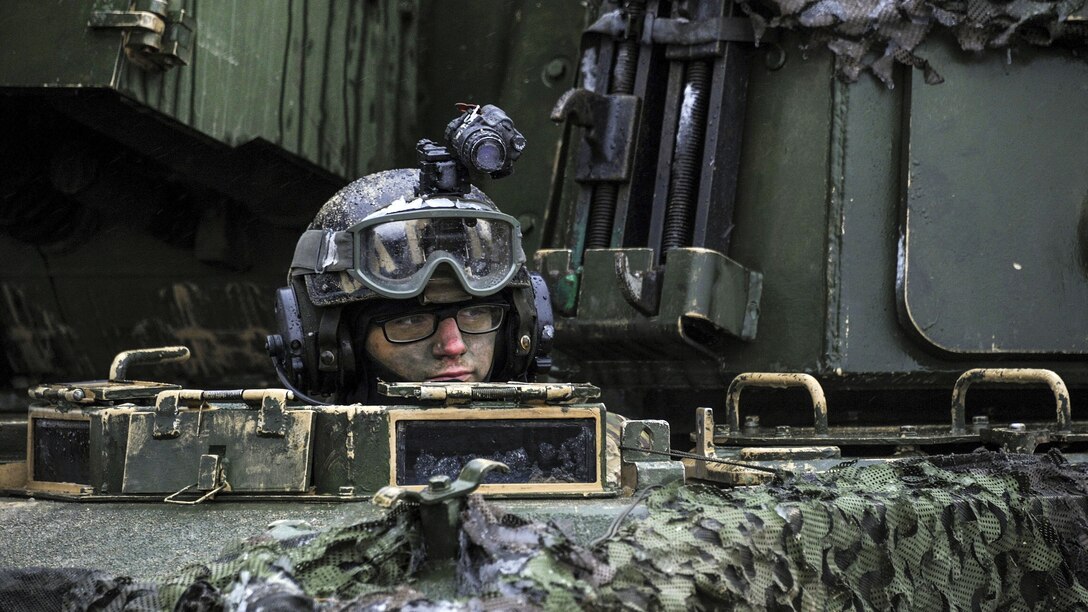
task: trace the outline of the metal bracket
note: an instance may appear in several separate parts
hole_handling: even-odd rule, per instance
[[[713,409],[708,407],[700,407],[696,409],[695,432],[695,446],[694,453],[703,457],[716,458],[715,446],[713,440],[713,436],[715,424]],[[687,478],[706,481],[731,482],[724,465],[703,461],[696,460],[687,465]]]
[[[641,270],[632,270],[628,258],[628,251],[615,251],[615,270],[619,283],[621,294],[628,303],[641,313],[647,316],[655,316],[658,312],[661,294],[661,283],[662,273],[661,268],[657,267]]]
[[[163,502],[182,505],[195,505],[214,498],[216,494],[229,487],[225,473],[225,461],[219,455],[205,454],[200,457],[198,469],[197,482],[182,489],[164,498]],[[178,499],[183,493],[195,487],[198,491],[205,492],[202,496],[194,500],[186,500]]]
[[[713,409],[708,407],[698,407],[696,411],[695,436],[695,447],[694,454],[709,459],[708,461],[696,460],[686,465],[686,477],[693,479],[721,483],[733,486],[745,486],[763,483],[768,480],[769,474],[756,464],[748,467],[738,462],[733,464],[719,462],[713,439],[715,425]]]
[[[180,434],[180,421],[179,414],[180,390],[172,390],[159,393],[156,398],[154,414],[154,424],[152,435],[154,439],[170,439],[177,438]]]
[[[588,146],[579,148],[576,179],[580,182],[623,182],[629,179],[636,139],[637,126],[641,102],[637,96],[622,94],[601,95],[586,89],[576,88],[568,91],[558,100],[551,114],[551,120],[558,123],[568,120],[575,125],[586,128],[584,137]]]
[[[125,35],[124,48],[128,59],[142,69],[155,72],[165,71],[177,65],[187,65],[191,59],[192,42],[196,27],[194,19],[185,10],[168,12],[169,0],[138,0],[133,11],[93,11],[87,25],[94,29],[121,29]]]
[[[508,466],[500,462],[478,458],[470,461],[463,467],[457,479],[452,482],[447,475],[432,476],[426,489],[417,491],[395,486],[386,486],[376,492],[372,499],[373,504],[390,509],[400,500],[419,505],[429,560],[454,559],[459,548],[460,516],[467,496],[478,488],[487,474],[493,470],[509,472]]]
[[[624,487],[636,490],[684,479],[685,470],[683,462],[661,458],[669,454],[671,441],[671,430],[668,422],[661,420],[629,420],[622,423],[620,435],[621,457],[621,481]],[[631,449],[645,449],[652,452],[643,452]]]
[[[285,413],[285,404],[292,395],[289,391],[282,389],[267,389],[261,400],[257,425],[257,435],[267,437],[282,437],[286,436],[287,420]]]
[[[602,15],[586,29],[585,33],[605,35],[618,40],[639,40],[643,36],[645,19],[638,19],[633,12],[617,9]]]
[[[202,404],[209,401],[236,401],[260,403],[257,424],[257,435],[264,437],[285,437],[287,428],[286,403],[294,398],[294,393],[284,389],[237,390],[204,390],[183,389],[160,392],[156,398],[153,435],[154,439],[170,439],[180,436],[180,408],[183,403],[191,403]]]
[[[990,428],[980,431],[980,437],[983,442],[995,445],[1000,445],[1005,452],[1011,453],[1032,454],[1039,445],[1052,442],[1052,437],[1047,429],[1029,429],[1025,423],[1011,423],[1007,426]]]
[[[755,38],[751,20],[746,17],[720,17],[695,21],[682,18],[656,18],[651,21],[651,40],[655,43],[673,45],[699,45],[716,42],[754,42]]]

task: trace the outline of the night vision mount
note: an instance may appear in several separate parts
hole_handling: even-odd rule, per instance
[[[457,104],[461,114],[447,125],[445,132],[446,147],[428,139],[421,139],[417,145],[417,155],[420,168],[419,185],[417,195],[425,197],[435,195],[466,195],[470,189],[470,172],[479,172],[494,178],[501,178],[513,173],[513,164],[520,156],[526,145],[525,137],[515,128],[512,120],[503,110],[493,105]]]

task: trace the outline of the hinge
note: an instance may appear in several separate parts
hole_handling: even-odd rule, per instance
[[[87,27],[98,29],[120,29],[125,33],[124,47],[127,58],[142,69],[157,72],[165,71],[175,66],[188,64],[191,59],[193,40],[196,28],[196,21],[186,10],[168,11],[169,0],[137,0],[130,11],[93,11]]]

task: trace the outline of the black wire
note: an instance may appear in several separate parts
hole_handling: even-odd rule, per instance
[[[605,534],[589,543],[589,547],[593,548],[602,542],[615,536],[623,522],[632,511],[648,497],[650,493],[662,487],[664,485],[652,485],[643,490],[635,500],[620,514],[613,520]]]
[[[625,450],[644,453],[674,457],[687,458],[706,462],[727,464],[754,470],[767,472],[778,475],[787,474],[791,472],[777,468],[772,468],[744,462],[700,455],[671,449],[667,451],[660,451],[636,447],[619,446],[620,450]]]
[[[328,403],[322,402],[311,397],[303,393],[290,383],[282,364],[276,357],[271,357],[277,377],[282,385],[289,390],[294,393],[295,397],[303,402],[311,405],[324,406],[331,405]]]

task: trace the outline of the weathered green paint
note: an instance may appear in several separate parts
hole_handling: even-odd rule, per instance
[[[125,0],[96,0],[89,2],[66,2],[50,4],[44,11],[42,3],[33,0],[13,0],[5,4],[4,16],[0,18],[0,39],[5,41],[0,53],[0,85],[10,87],[84,88],[89,87],[109,87],[115,82],[121,51],[122,34],[118,31],[101,30],[93,31],[86,27],[91,13],[98,10],[126,10],[129,2]]]
[[[154,414],[142,412],[131,413],[124,461],[125,468],[122,492],[128,494],[159,493],[173,493],[196,483],[201,454],[213,454],[227,458],[226,477],[234,492],[305,492],[309,486],[311,466],[311,449],[313,413],[307,410],[293,410],[286,413],[286,437],[263,437],[257,435],[258,411],[225,407],[216,410],[198,410],[182,412],[178,416],[180,436],[172,439],[157,439],[152,436]]]
[[[321,468],[314,471],[316,492],[323,494],[338,494],[340,487],[356,487],[357,494],[371,494],[382,487],[390,484],[389,418],[387,413],[379,410],[364,410],[359,407],[345,406],[323,408],[317,412],[314,465]]]
[[[583,266],[577,284],[579,291],[575,317],[562,317],[557,320],[559,350],[599,357],[623,346],[641,358],[667,352],[680,355],[694,348],[714,356],[727,336],[749,339],[754,337],[759,314],[761,276],[713,250],[692,248],[672,251],[661,273],[659,304],[640,303],[644,283],[649,285],[654,266],[653,251],[649,249],[590,249],[585,252]],[[572,314],[567,282],[570,251],[548,250],[537,260],[558,299],[559,312]]]
[[[926,344],[951,353],[1081,355],[1088,353],[1088,272],[1083,255],[1088,245],[1078,231],[1088,200],[1088,141],[1082,128],[1088,121],[1088,63],[1066,52],[1028,49],[988,57],[969,64],[955,61],[962,52],[936,45],[929,55],[947,67],[945,85],[939,88],[926,87],[915,78],[909,90],[909,124],[904,159],[905,249],[900,296],[904,326]]]
[[[914,285],[935,324],[981,357],[970,365],[986,365],[988,352],[1057,355],[1076,352],[1085,339],[1084,300],[1084,204],[1088,188],[1080,167],[1085,156],[1079,132],[1069,128],[1084,111],[1083,62],[1061,49],[1014,50],[1010,66],[1004,53],[967,54],[939,35],[918,50],[939,65],[947,81],[937,86],[923,84],[921,71],[899,70],[894,90],[867,76],[850,86],[834,80],[831,54],[821,50],[798,52],[794,33],[782,33],[786,64],[772,70],[757,49],[750,82],[735,223],[729,257],[763,274],[759,332],[751,342],[730,342],[717,362],[686,357],[679,361],[635,353],[603,355],[569,351],[560,365],[577,370],[604,387],[724,387],[734,374],[745,371],[798,371],[816,374],[831,386],[952,383],[965,364],[938,351],[915,330],[910,318],[898,319],[896,290],[898,238],[904,200],[909,207],[927,208],[930,239],[910,257],[926,262]],[[1059,359],[1046,364],[1077,385],[1087,379],[1084,366]],[[631,316],[632,310],[614,313],[613,322],[619,326]],[[1040,100],[1040,90],[1065,92]],[[928,285],[942,282],[939,295]],[[603,291],[590,286],[582,295]],[[566,197],[564,211],[576,205]]]
[[[386,127],[416,125],[416,27],[421,6],[412,1],[308,3],[172,0],[171,9],[186,9],[198,24],[191,64],[160,73],[145,71],[123,57],[120,31],[86,28],[92,10],[127,10],[128,0],[63,3],[44,11],[38,2],[18,0],[0,23],[8,61],[0,61],[0,87],[63,87],[111,89],[206,137],[234,148],[261,140],[346,180],[410,159],[415,136],[399,139],[413,129],[391,130]]]

